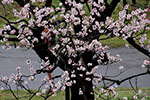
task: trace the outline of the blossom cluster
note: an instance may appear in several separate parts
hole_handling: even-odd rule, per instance
[[[138,90],[137,92],[133,97],[134,100],[140,99],[143,100],[147,99],[148,95],[141,90]]]
[[[123,37],[124,41],[125,40],[130,37],[134,36],[136,38],[138,36],[138,32],[139,33],[143,30],[148,30],[149,28],[150,20],[146,17],[147,9],[142,10],[141,8],[135,10],[130,13],[127,13],[127,11],[125,7],[123,10],[119,12],[119,19],[115,21],[114,20],[112,17],[107,17],[107,18],[106,22],[105,22],[108,29],[111,30],[112,30],[112,31],[115,36],[119,36]],[[143,38],[143,35],[139,41],[142,45],[144,40],[145,42],[145,34]]]
[[[118,95],[117,91],[116,93],[116,88],[119,86],[115,85],[113,86],[108,87],[108,89],[101,88],[99,91],[100,94],[101,92],[101,95],[97,95],[97,98],[100,98],[105,96],[109,98],[110,95],[109,94],[111,93],[113,97],[117,99]]]
[[[14,23],[9,23],[9,25],[5,25],[3,29],[0,29],[0,35],[4,35],[6,41],[9,36],[8,34],[17,34],[17,37],[22,44],[26,45],[26,47],[34,49],[39,46],[43,47],[40,53],[45,54],[46,51],[49,54],[54,55],[57,59],[53,62],[53,58],[50,58],[49,55],[44,56],[43,59],[46,62],[40,66],[40,73],[45,71],[49,74],[47,67],[54,68],[54,66],[58,66],[64,70],[64,72],[61,76],[59,81],[55,82],[47,76],[41,80],[46,84],[44,89],[40,92],[45,93],[49,90],[55,92],[61,89],[65,89],[65,86],[71,87],[72,85],[77,83],[77,77],[81,78],[85,82],[91,82],[95,79],[95,84],[98,85],[102,81],[103,77],[100,73],[96,73],[99,65],[105,65],[113,63],[122,61],[119,54],[116,54],[116,56],[111,56],[110,52],[107,51],[108,47],[103,45],[99,40],[99,37],[102,35],[116,36],[121,37],[125,40],[132,36],[135,39],[139,38],[139,42],[142,48],[146,39],[146,34],[142,35],[138,33],[144,30],[149,30],[150,28],[148,25],[150,24],[150,20],[147,19],[146,16],[147,9],[143,10],[138,8],[130,13],[127,13],[128,5],[124,7],[124,9],[119,12],[119,17],[116,21],[113,17],[107,17],[105,21],[98,21],[97,18],[100,18],[102,13],[106,9],[105,5],[104,0],[99,0],[96,2],[93,0],[89,0],[88,4],[90,9],[88,15],[84,8],[84,4],[75,2],[74,0],[66,0],[65,4],[71,8],[66,10],[61,2],[58,7],[50,6],[51,7],[36,6],[36,2],[40,2],[44,4],[45,0],[30,0],[32,1],[24,5],[21,10],[13,9],[14,16],[18,18],[16,26]],[[13,80],[13,83],[17,84],[18,80],[21,80],[22,76],[20,69],[20,67],[16,67],[17,74],[12,74],[10,78],[6,77],[1,77],[0,80],[6,83]],[[35,81],[35,75],[39,73],[35,71],[35,70],[29,58],[26,62],[28,65],[31,73],[28,77],[30,81]],[[116,86],[111,86],[106,90],[102,88],[99,92],[107,96],[111,92],[116,99],[118,94],[115,90]],[[150,63],[149,60],[145,60],[142,67],[149,67]],[[13,3],[13,0],[3,0],[2,3]],[[79,88],[79,95],[83,95],[83,91],[82,88]],[[3,46],[4,49],[8,49],[11,47],[7,44]],[[125,67],[121,66],[119,68],[121,72]],[[36,95],[41,95],[41,93],[37,91]],[[122,100],[128,100],[125,96]],[[28,82],[23,81],[25,85]],[[47,50],[43,50],[46,46]],[[136,99],[136,96],[133,97]],[[140,39],[138,36],[140,35]],[[98,38],[94,37],[98,36]]]
[[[30,3],[25,4],[23,8],[19,11],[15,9],[13,9],[14,15],[15,16],[19,18],[18,22],[20,21],[17,26],[18,32],[19,33],[18,38],[22,44],[26,45],[26,47],[30,47],[34,48],[34,43],[38,43],[42,38],[44,41],[45,37],[49,41],[53,40],[53,34],[59,38],[54,37],[57,42],[53,47],[49,47],[49,51],[51,51],[55,56],[60,57],[60,55],[63,55],[70,59],[66,62],[65,63],[73,67],[77,67],[78,72],[79,71],[85,71],[87,75],[81,74],[80,73],[80,77],[85,77],[83,78],[87,81],[92,81],[92,79],[87,76],[95,73],[98,66],[95,67],[95,65],[91,62],[90,62],[85,65],[85,64],[82,57],[80,59],[76,61],[77,58],[84,54],[85,51],[92,52],[94,55],[91,56],[91,58],[95,59],[98,65],[98,64],[102,64],[105,57],[105,56],[109,58],[107,62],[121,61],[119,56],[113,57],[112,55],[111,57],[109,52],[105,53],[107,48],[109,48],[107,46],[103,46],[97,39],[90,41],[92,42],[82,40],[82,37],[83,38],[88,35],[88,30],[91,34],[92,31],[97,30],[98,30],[101,35],[105,31],[100,27],[104,27],[104,23],[102,22],[95,21],[94,17],[91,16],[95,15],[99,17],[100,17],[100,12],[103,12],[105,8],[103,0],[98,0],[98,2],[93,2],[92,0],[88,3],[93,5],[93,7],[90,13],[92,15],[88,16],[84,16],[85,14],[85,10],[83,9],[84,5],[80,3],[76,3],[75,1],[66,0],[66,4],[70,6],[74,6],[69,10],[65,11],[64,7],[62,7],[62,4],[59,4],[59,7],[55,8],[51,7],[46,7],[41,8],[36,6],[33,10]],[[76,71],[72,71],[70,77],[71,75],[71,79],[68,74],[61,77],[65,77],[64,85],[71,86],[71,85],[76,83],[76,80],[73,79],[76,77]],[[15,34],[16,30],[10,31],[12,30],[12,26],[13,24],[4,27],[4,29],[0,31],[2,31],[6,32],[6,34],[11,31],[12,32],[10,33]],[[40,34],[40,38],[35,36],[38,34],[32,31],[36,28],[41,28],[42,26],[43,30]],[[35,74],[35,70],[34,70],[30,60],[26,62],[29,66],[29,70],[30,68],[31,75]],[[81,25],[81,29],[80,31],[76,33],[74,29],[73,25],[78,26],[76,25]],[[97,76],[97,82],[101,81],[102,77],[99,73]],[[36,77],[30,75],[29,80],[33,81]],[[63,21],[59,23],[57,22],[56,18],[63,19]],[[87,71],[86,66],[91,67],[91,72]],[[55,87],[51,84],[54,82],[50,82],[51,88]],[[38,2],[43,2],[46,0],[38,0]],[[92,28],[93,29],[89,30],[88,29],[92,24]],[[35,3],[36,1],[37,0],[33,0],[30,2]],[[60,15],[57,14],[57,12],[60,12]],[[25,20],[28,19],[28,22],[22,20]],[[19,68],[17,68],[18,72],[19,74]],[[60,85],[60,81],[59,83],[56,85]],[[63,24],[67,23],[67,25]]]
[[[30,5],[29,3],[27,4],[22,8],[20,12],[19,12],[15,9],[13,9],[14,16],[18,17],[20,19],[29,18],[30,16],[30,10],[29,12],[30,8],[29,9]]]
[[[150,60],[148,59],[147,59],[143,61],[142,68],[148,68],[149,70],[150,66]]]
[[[9,76],[11,77],[4,76],[0,76],[0,82],[2,82],[7,85],[8,84],[10,83],[14,85],[19,86],[20,82],[21,84],[22,77],[21,68],[19,65],[16,69],[17,73],[15,74],[13,73]]]
[[[2,0],[2,3],[5,4],[7,3],[10,4],[14,2],[14,0]]]

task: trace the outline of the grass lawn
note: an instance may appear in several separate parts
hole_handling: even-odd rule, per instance
[[[13,96],[9,90],[2,90],[4,91],[0,91],[0,100],[16,100]],[[63,95],[65,95],[63,91],[60,92],[59,93],[58,91],[57,96],[52,96],[47,99],[48,100],[65,100],[65,96]],[[18,94],[19,94],[20,99],[18,100],[29,100],[30,96],[28,93],[22,90],[19,90]],[[36,96],[31,99],[33,100],[42,100],[44,99],[40,96]],[[15,93],[16,94],[17,94],[16,90]]]
[[[133,100],[133,97],[136,93],[130,88],[118,88],[117,87],[116,92],[119,93],[118,98],[122,99],[122,98],[126,96],[127,98],[128,96],[128,100]],[[0,91],[0,100],[15,100],[15,99],[10,92],[11,91],[6,90],[2,90],[4,91]],[[65,95],[64,91],[60,91],[62,92],[58,92],[56,96],[52,96],[47,99],[48,100],[65,100]],[[30,95],[26,92],[22,90],[19,91],[19,96],[22,97],[18,100],[28,100],[29,98],[28,96]],[[141,89],[143,94],[146,93],[149,97],[150,95],[150,88],[139,88]],[[39,96],[35,96],[32,100],[43,100],[43,98]],[[144,99],[146,100],[150,100],[150,98],[146,98],[148,99]],[[98,100],[102,100],[100,97],[99,99],[95,99]],[[117,100],[115,97],[114,99],[110,99],[113,100]],[[142,99],[138,99],[136,100],[140,100]],[[15,92],[16,94],[16,91]]]
[[[133,100],[133,97],[136,93],[130,88],[118,88],[115,90],[119,93],[118,97],[121,98],[126,97],[124,96],[128,97],[128,100]],[[142,90],[143,94],[145,93],[150,97],[150,88],[138,88]],[[147,99],[144,100],[150,100],[150,98],[147,98]],[[137,99],[140,100],[142,99]],[[115,100],[114,98],[113,100]]]
[[[113,38],[105,40],[100,41],[103,45],[107,45],[111,47],[122,47],[128,42],[117,37],[116,37],[114,38]]]

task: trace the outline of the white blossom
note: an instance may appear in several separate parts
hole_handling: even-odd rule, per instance
[[[42,94],[39,92],[37,92],[36,95],[39,96]]]
[[[127,97],[123,97],[123,100],[128,100],[128,98]]]
[[[119,70],[123,70],[124,68],[124,66],[119,66]]]

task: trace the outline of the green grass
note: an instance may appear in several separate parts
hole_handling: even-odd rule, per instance
[[[4,91],[0,91],[0,100],[16,100],[9,90],[2,90]],[[28,99],[32,96],[30,94],[25,91],[21,90],[19,90],[18,93],[18,95],[20,99],[18,100],[30,100]],[[64,97],[65,99],[64,95],[65,95],[63,91],[60,92],[59,93],[58,91],[57,96],[52,96],[47,99],[48,100],[65,100]],[[34,100],[42,100],[44,99],[40,96],[35,96],[31,99]],[[17,96],[17,91],[15,91],[14,92]]]
[[[124,40],[120,37],[113,37],[115,38],[105,39],[107,40],[103,40],[99,41],[104,45],[107,45],[111,47],[124,47],[126,43],[127,44],[129,43],[125,40]],[[148,31],[144,33],[148,34],[147,35],[147,40],[143,43],[146,45],[147,45],[150,38],[150,31]],[[139,44],[139,42],[140,41],[136,40],[136,43]],[[104,37],[105,36],[101,37],[104,38]],[[139,38],[139,37],[138,36],[138,38]]]
[[[103,45],[107,45],[111,47],[122,47],[128,42],[126,41],[121,39],[121,38],[116,37],[114,38],[113,38],[105,40],[100,41]]]
[[[134,89],[128,88],[117,88],[116,91],[118,91],[119,95],[118,94],[118,98],[123,98],[125,96],[131,99],[132,100],[133,100],[133,97],[136,93],[132,90]],[[142,93],[145,93],[150,96],[150,88],[138,88],[142,90]],[[150,100],[150,98],[148,99],[144,99],[146,100]],[[137,99],[140,100],[142,99]]]
[[[117,87],[116,92],[119,93],[118,98],[122,99],[122,98],[126,96],[126,97],[131,98],[127,100],[134,100],[132,99],[133,97],[136,93],[130,88],[118,88]],[[2,90],[4,91],[0,91],[0,100],[15,100],[10,91],[6,90]],[[58,92],[56,96],[52,96],[47,99],[48,100],[65,100],[65,92],[63,91],[59,91],[61,92]],[[19,93],[19,97],[22,97],[18,100],[28,100],[29,98],[28,96],[30,95],[26,92],[22,90],[19,90],[18,95]],[[150,95],[150,88],[138,88],[142,90],[142,94],[146,93],[149,97]],[[36,96],[31,100],[42,100],[44,99],[40,96]],[[148,99],[144,99],[146,100],[150,100],[150,98],[146,98]],[[116,100],[116,98],[112,99],[110,100]],[[103,100],[99,98],[100,99],[95,99],[98,100]],[[16,93],[18,92],[14,91],[16,95]],[[140,100],[142,99],[137,99]]]

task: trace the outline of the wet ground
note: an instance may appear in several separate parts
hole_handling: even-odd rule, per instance
[[[132,48],[112,48],[108,50],[111,51],[111,55],[120,54],[123,61],[123,62],[111,64],[111,65],[104,66],[100,66],[98,70],[98,72],[102,74],[102,75],[106,74],[107,67],[109,67],[107,72],[107,76],[113,76],[118,74],[119,73],[119,69],[118,67],[122,65],[124,66],[126,71],[119,76],[114,78],[117,79],[121,79],[141,72],[145,72],[147,70],[141,67],[144,59],[147,59],[147,57],[136,50]],[[11,74],[12,73],[16,73],[16,67],[19,66],[21,67],[21,70],[23,74],[30,74],[29,70],[29,66],[26,64],[26,60],[30,58],[35,69],[39,68],[40,61],[41,61],[40,59],[33,50],[27,50],[24,48],[17,49],[13,48],[9,50],[3,50],[0,45],[0,76],[7,76]],[[138,77],[137,82],[138,80],[138,86],[143,87],[150,87],[150,75],[145,75],[147,76]],[[35,87],[39,85],[42,77],[44,77],[44,75],[38,75],[37,77],[37,81],[39,81],[39,82],[33,83],[28,83],[30,84],[32,88],[37,88]],[[128,81],[120,85],[122,87],[129,87]],[[63,72],[59,69],[57,69],[54,74],[57,75],[57,74],[61,74]],[[132,81],[134,84],[134,79]]]

